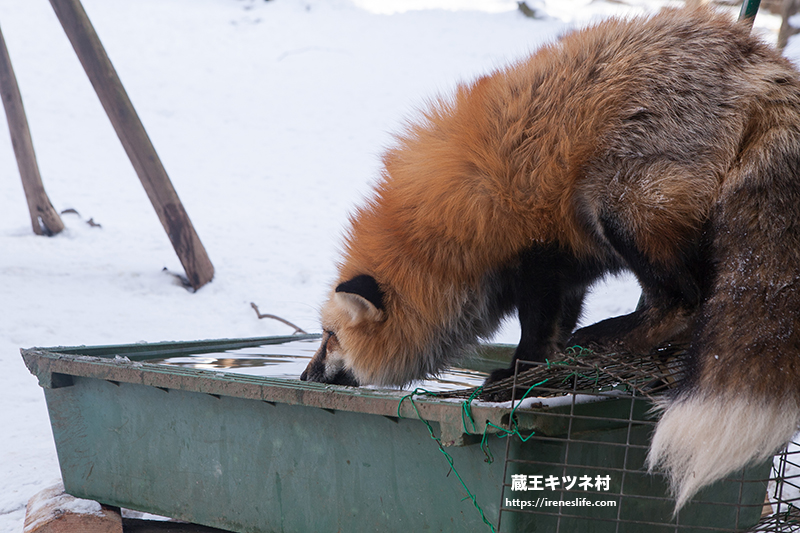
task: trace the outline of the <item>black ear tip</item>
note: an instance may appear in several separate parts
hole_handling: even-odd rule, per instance
[[[384,294],[376,280],[371,275],[362,274],[340,284],[336,287],[335,291],[355,294],[362,297],[371,303],[379,310],[383,310],[384,306],[383,300]]]

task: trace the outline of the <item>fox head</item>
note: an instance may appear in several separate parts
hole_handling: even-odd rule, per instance
[[[420,270],[408,273],[413,283],[404,285],[396,279],[391,283],[363,273],[337,283],[321,310],[321,320],[324,333],[320,347],[301,376],[301,380],[352,386],[368,385],[400,386],[435,375],[458,358],[463,348],[477,339],[480,319],[486,311],[472,300],[481,300],[482,291],[454,287],[445,282],[430,280]]]
[[[362,352],[370,345],[368,341],[384,323],[386,318],[383,291],[371,275],[359,275],[353,278],[338,284],[324,306],[321,314],[324,333],[320,347],[301,376],[300,380],[355,386],[375,381],[367,367],[372,366],[365,360],[371,356]],[[372,353],[371,357],[380,357],[379,353]]]

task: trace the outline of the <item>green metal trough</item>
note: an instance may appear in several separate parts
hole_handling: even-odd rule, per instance
[[[22,350],[23,359],[44,389],[65,488],[74,496],[241,533],[293,532],[428,531],[633,532],[713,531],[742,530],[758,522],[764,501],[769,464],[751,468],[737,478],[706,489],[674,519],[663,478],[644,472],[643,465],[653,421],[648,419],[649,403],[623,395],[585,403],[570,401],[513,410],[506,404],[474,403],[468,418],[462,402],[428,396],[407,397],[409,392],[345,387],[148,363],[157,359],[281,343],[314,336],[284,337],[86,347],[35,348]],[[468,367],[487,370],[507,364],[508,348],[485,347],[468,357]],[[535,435],[524,443],[518,436],[504,438],[512,415],[522,436]],[[576,484],[567,490],[568,481],[590,478],[592,486]],[[558,481],[558,490],[541,485],[548,479]],[[496,458],[487,463],[486,446]],[[431,439],[429,426],[444,446]]]

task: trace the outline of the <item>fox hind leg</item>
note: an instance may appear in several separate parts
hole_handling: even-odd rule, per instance
[[[688,342],[691,323],[708,288],[711,266],[706,256],[708,247],[705,242],[706,226],[693,230],[685,230],[688,235],[679,249],[671,250],[667,258],[651,258],[637,243],[637,236],[617,219],[601,216],[601,224],[606,238],[623,260],[627,268],[635,274],[642,288],[642,296],[636,309],[629,314],[604,320],[576,331],[569,340],[568,344],[610,351],[621,350],[640,353],[649,351],[656,346],[665,342]]]

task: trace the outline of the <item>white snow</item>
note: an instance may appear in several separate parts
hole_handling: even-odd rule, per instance
[[[501,402],[492,402],[476,401],[472,402],[473,405],[523,409],[534,407],[547,407],[551,408],[564,406],[568,406],[572,404],[582,404],[602,401],[614,396],[628,396],[626,392],[613,390],[597,394],[567,394],[562,396],[548,397],[539,397],[535,396],[535,392],[521,400]]]
[[[451,89],[458,80],[469,79],[512,61],[569,28],[612,13],[643,12],[666,2],[641,0],[632,9],[615,2],[579,0],[529,1],[546,19],[525,18],[510,0],[273,0],[87,0],[83,2],[217,270],[214,281],[193,295],[182,288],[171,274],[183,271],[129,162],[49,4],[43,0],[0,0],[0,22],[20,85],[46,190],[57,210],[76,209],[81,215],[64,214],[65,232],[52,238],[34,236],[2,111],[0,115],[0,384],[0,533],[21,531],[26,503],[32,495],[59,480],[60,475],[42,391],[22,363],[19,347],[282,335],[293,332],[278,322],[257,319],[249,304],[291,320],[307,330],[317,331],[317,310],[334,274],[337,245],[349,211],[363,198],[378,173],[380,155],[402,124],[426,99]],[[629,277],[599,288],[587,312],[588,322],[632,310],[639,290]],[[496,339],[516,343],[517,328],[509,324]],[[89,218],[103,227],[89,227]]]

